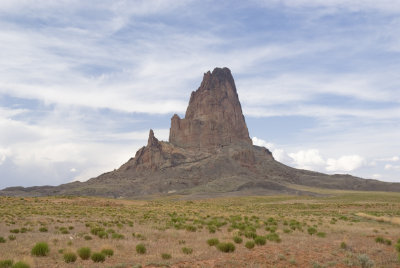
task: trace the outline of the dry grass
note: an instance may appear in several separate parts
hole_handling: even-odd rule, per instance
[[[379,235],[394,242],[399,238],[400,194],[380,193],[347,192],[333,191],[331,195],[318,197],[301,196],[235,197],[188,201],[182,201],[172,197],[147,201],[103,199],[99,198],[68,197],[20,198],[0,197],[0,236],[7,238],[12,230],[19,229],[15,240],[0,244],[0,260],[11,259],[15,262],[22,260],[35,267],[133,267],[140,264],[144,267],[168,266],[173,267],[296,267],[311,267],[319,265],[323,267],[350,267],[359,265],[358,256],[365,253],[378,267],[400,267],[394,246],[375,243],[375,237]],[[103,248],[113,249],[114,255],[106,258],[105,263],[95,263],[91,260],[82,260],[78,258],[74,264],[66,264],[63,259],[63,252],[75,252],[82,247],[89,247],[92,252],[101,252]],[[235,245],[236,249],[233,253],[223,253],[214,246],[208,246],[207,239],[216,238],[221,242],[233,242],[233,236],[242,236],[243,242]],[[35,257],[30,254],[32,247],[39,241],[48,242],[51,252],[45,257]],[[267,243],[250,250],[245,247],[245,243],[251,239],[251,232],[267,238]],[[108,238],[100,238],[90,232],[93,227],[101,227],[108,234]],[[306,230],[311,227],[326,234],[326,237],[310,236]],[[146,254],[138,254],[135,249],[138,243],[143,243],[146,248]],[[193,248],[193,253],[188,255],[182,252],[183,247]],[[272,241],[274,232],[279,236],[280,243]],[[163,259],[161,254],[171,254],[171,259]],[[339,248],[342,241],[349,246],[345,249]],[[112,233],[118,234],[119,239],[112,239]],[[48,232],[38,231],[42,227],[46,227]],[[87,235],[92,236],[92,240],[84,240]]]
[[[373,220],[380,222],[385,222],[400,225],[400,217],[386,216],[377,216],[371,215],[364,213],[358,212],[360,213],[356,213],[356,215],[362,217]]]

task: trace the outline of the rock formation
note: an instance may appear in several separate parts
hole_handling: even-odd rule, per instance
[[[86,182],[75,182],[54,187],[49,186],[22,188],[24,187],[12,187],[0,191],[0,195],[38,196],[45,195],[83,195],[117,197],[133,197],[166,194],[200,195],[204,196],[250,194],[269,194],[273,193],[302,194],[294,185],[302,185],[325,188],[359,190],[400,191],[400,184],[361,179],[348,175],[330,175],[292,168],[275,161],[270,151],[266,148],[252,145],[241,107],[233,78],[228,68],[216,68],[211,72],[205,73],[199,88],[191,94],[188,108],[183,119],[175,114],[171,120],[169,142],[159,141],[150,129],[147,145],[137,151],[136,155],[118,169],[101,175]]]
[[[171,120],[171,124],[169,142],[179,147],[191,149],[213,149],[235,143],[242,144],[252,144],[242,111],[234,81],[229,68],[215,68],[212,73],[209,71],[205,74],[202,82],[197,91],[192,92],[187,110],[184,118],[180,119],[178,115],[174,115]]]

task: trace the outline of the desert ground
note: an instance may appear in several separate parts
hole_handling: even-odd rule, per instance
[[[300,186],[299,189],[315,193],[315,196],[270,196],[226,197],[186,200],[181,196],[155,197],[148,200],[124,200],[87,197],[0,197],[0,267],[283,267],[400,267],[400,193],[323,190]]]

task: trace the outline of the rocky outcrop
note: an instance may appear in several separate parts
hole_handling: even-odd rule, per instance
[[[204,74],[203,80],[197,91],[192,92],[187,110],[184,118],[180,119],[178,115],[174,115],[171,120],[171,124],[169,142],[180,147],[189,149],[210,150],[231,144],[252,144],[242,111],[233,77],[228,68],[215,68],[212,73],[209,71]]]
[[[43,195],[83,195],[117,197],[132,197],[165,194],[186,194],[210,196],[224,194],[254,194],[258,195],[283,193],[288,194],[301,194],[296,188],[292,189],[290,185],[304,185],[324,188],[358,190],[393,191],[400,192],[400,184],[366,180],[346,175],[328,175],[311,171],[294,169],[275,161],[270,151],[266,148],[252,145],[241,107],[233,78],[228,68],[216,68],[211,72],[205,73],[201,84],[197,91],[193,92],[184,119],[175,114],[171,120],[171,124],[169,142],[159,141],[150,129],[147,145],[137,151],[136,155],[118,169],[101,175],[86,182],[75,182],[58,186],[28,187],[30,188],[14,187],[0,191],[0,195],[38,196]]]
[[[149,170],[156,171],[162,163],[165,162],[162,151],[162,147],[161,144],[155,136],[153,131],[151,128],[149,135],[147,146],[143,147],[137,151],[135,157],[130,161],[129,165],[123,167],[126,171],[132,168],[138,171],[145,170]]]

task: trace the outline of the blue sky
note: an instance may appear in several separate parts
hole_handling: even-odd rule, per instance
[[[249,130],[255,144],[267,146],[277,159],[291,166],[330,173],[345,173],[388,181],[400,181],[400,6],[396,0],[330,0],[178,1],[121,1],[86,1],[2,0],[0,4],[0,188],[17,185],[56,185],[76,180],[85,180],[118,167],[135,154],[136,150],[146,143],[149,128],[153,128],[157,137],[167,141],[171,116],[175,113],[184,114],[191,92],[200,85],[203,73],[216,67],[229,67],[233,73]]]

